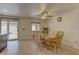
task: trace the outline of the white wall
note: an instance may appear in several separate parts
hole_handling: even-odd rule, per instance
[[[0,20],[0,34],[1,32],[1,18]]]
[[[26,40],[29,39],[33,39],[33,34],[37,36],[37,34],[41,33],[39,32],[32,32],[32,25],[31,27],[32,22],[39,22],[41,25],[41,30],[42,28],[42,27],[46,26],[46,21],[45,21],[38,19],[20,19],[19,22],[19,26],[18,31],[19,29],[18,35],[19,33],[19,39],[24,40],[22,39]],[[22,29],[25,28],[25,30]]]
[[[79,49],[79,9],[76,9],[76,10],[62,14],[63,15],[58,15],[61,16],[63,20],[61,22],[57,22],[57,16],[52,18],[53,19],[49,20],[48,24],[49,30],[49,36],[52,36],[50,37],[54,36],[54,34],[58,31],[64,31],[64,37],[62,43],[66,44],[67,45],[72,47],[77,48]]]
[[[1,32],[1,18],[0,20],[0,34]]]

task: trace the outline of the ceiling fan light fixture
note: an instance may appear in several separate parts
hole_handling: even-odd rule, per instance
[[[47,17],[43,16],[42,19],[45,19]]]
[[[47,16],[47,13],[45,13],[44,16]]]
[[[49,14],[48,13],[47,11],[42,12],[44,13],[40,13],[45,16]]]
[[[38,15],[37,16],[41,19],[47,19],[52,17],[52,15],[48,15],[50,14],[46,11],[43,12]]]

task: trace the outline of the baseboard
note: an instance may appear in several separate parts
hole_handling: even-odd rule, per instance
[[[79,50],[78,48],[76,48],[69,46],[65,44],[63,44],[63,47],[68,49],[74,51],[74,50],[78,52]]]
[[[9,41],[14,41],[19,39],[13,39],[11,40],[6,40]]]
[[[34,40],[32,39],[18,39],[22,41],[23,40]]]

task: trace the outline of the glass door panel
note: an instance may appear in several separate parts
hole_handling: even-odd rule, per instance
[[[17,31],[18,27],[18,22],[11,22],[10,20],[9,25],[9,40],[18,39],[18,35]]]
[[[1,21],[1,33],[3,34],[8,33],[8,28],[7,30],[8,26],[8,22],[6,21]]]

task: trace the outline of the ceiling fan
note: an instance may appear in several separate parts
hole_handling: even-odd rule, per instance
[[[47,19],[53,17],[52,15],[49,15],[47,11],[43,11],[43,12],[36,16],[42,19]]]

